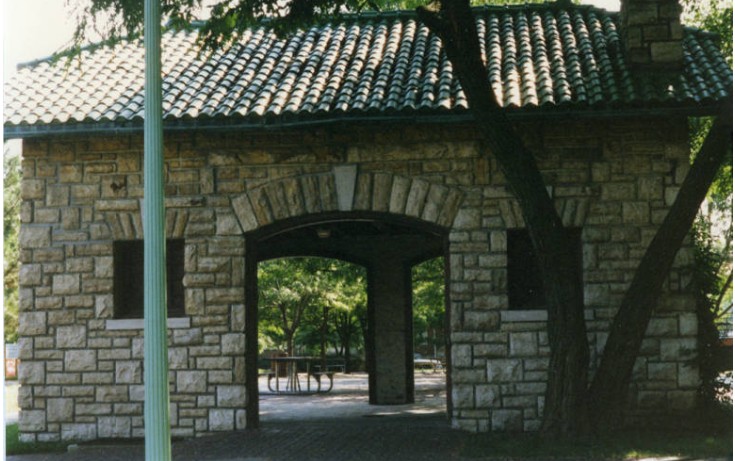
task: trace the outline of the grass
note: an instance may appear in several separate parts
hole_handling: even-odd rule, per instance
[[[693,433],[681,433],[633,432],[574,440],[549,440],[533,434],[477,434],[468,438],[461,455],[469,458],[532,459],[544,459],[563,458],[601,460],[633,460],[654,457],[663,457],[683,460],[731,456],[733,443],[731,434],[713,436]]]
[[[67,444],[62,442],[46,442],[24,443],[19,442],[18,433],[18,424],[10,424],[6,426],[6,450],[8,455],[13,455],[39,453],[55,453],[67,451]]]

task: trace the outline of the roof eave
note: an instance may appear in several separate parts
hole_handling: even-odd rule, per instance
[[[472,122],[472,115],[468,110],[441,113],[403,114],[390,115],[386,114],[344,114],[334,117],[246,118],[229,119],[213,118],[164,121],[164,132],[196,131],[259,131],[293,129],[357,123],[362,124],[430,124],[443,123],[465,124]],[[714,101],[708,104],[677,106],[589,109],[567,108],[560,108],[528,110],[513,110],[508,112],[508,117],[515,121],[536,121],[552,119],[558,121],[635,118],[639,117],[652,118],[680,116],[695,117],[716,115],[722,102]],[[69,124],[19,125],[4,125],[4,139],[28,139],[46,137],[57,135],[110,135],[139,134],[143,132],[143,124],[141,120],[118,122],[84,122]]]

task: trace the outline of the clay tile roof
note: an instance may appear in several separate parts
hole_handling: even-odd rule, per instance
[[[163,39],[163,110],[166,126],[219,126],[232,123],[257,126],[267,123],[307,123],[339,119],[377,120],[466,115],[467,102],[438,39],[411,12],[347,16],[334,22],[309,28],[282,40],[262,26],[247,31],[236,44],[211,56],[197,54],[196,31],[165,32]],[[484,7],[475,9],[489,80],[497,100],[512,113],[536,115],[562,112],[605,113],[670,107],[690,111],[713,106],[726,97],[732,82],[732,73],[715,46],[715,36],[688,28],[684,35],[685,68],[677,75],[633,72],[626,66],[618,30],[618,14],[591,7],[544,4],[515,7]],[[44,60],[23,67],[5,86],[5,136],[18,137],[77,127],[92,129],[140,128],[143,115],[143,91],[144,69],[142,41],[128,41],[109,48],[86,51],[69,65]]]

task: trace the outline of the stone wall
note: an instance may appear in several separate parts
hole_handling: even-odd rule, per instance
[[[683,26],[680,20],[682,8],[678,0],[621,0],[621,24],[620,31],[625,49],[625,55],[630,65],[635,68],[645,69],[649,71],[662,71],[682,68],[684,64],[684,55],[682,43],[683,35]]]
[[[449,229],[453,426],[472,431],[538,429],[542,412],[548,351],[544,311],[508,311],[506,264],[506,229],[524,227],[519,209],[493,159],[484,156],[477,134],[467,127],[414,126],[241,133],[170,133],[165,140],[167,235],[185,239],[185,318],[168,319],[172,434],[183,437],[245,427],[245,383],[244,232],[299,214],[366,209],[427,220]],[[141,238],[142,138],[131,136],[87,136],[24,140],[20,284],[21,384],[20,396],[22,441],[77,440],[143,436],[142,321],[114,320],[112,241]],[[521,127],[538,160],[566,225],[582,227],[586,313],[594,363],[605,343],[606,330],[640,258],[676,194],[689,165],[685,119],[670,121],[531,123]],[[682,248],[637,363],[631,397],[631,412],[682,410],[692,406],[699,373],[693,362],[697,330],[692,300],[687,294],[691,247]],[[335,185],[335,166],[355,164],[359,171],[351,203],[346,206]]]

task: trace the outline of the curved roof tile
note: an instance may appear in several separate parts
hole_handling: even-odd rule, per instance
[[[439,40],[412,13],[352,15],[281,38],[265,27],[254,27],[228,48],[211,54],[199,53],[195,31],[167,32],[163,39],[163,112],[165,120],[240,118],[255,123],[264,117],[292,116],[297,119],[342,114],[380,117],[387,114],[419,115],[467,109],[467,102]],[[718,51],[713,36],[686,28],[684,41],[685,67],[675,77],[633,72],[626,66],[617,29],[618,14],[594,8],[546,4],[521,7],[484,7],[476,9],[478,31],[489,82],[497,100],[507,109],[547,110],[559,107],[592,110],[603,108],[705,105],[726,98],[733,74]],[[41,61],[21,69],[5,86],[5,127],[44,126],[84,123],[126,124],[143,118],[143,42],[129,41],[107,48],[87,50],[70,62]]]

